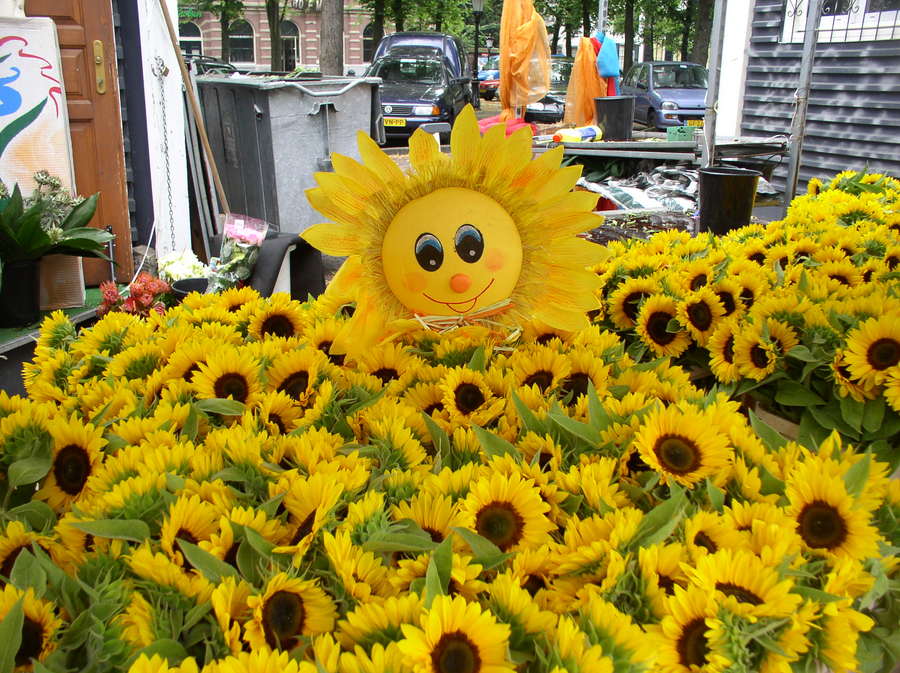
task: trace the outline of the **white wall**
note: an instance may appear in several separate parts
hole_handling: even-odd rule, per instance
[[[731,0],[727,5],[721,63],[720,89],[718,103],[718,115],[716,123],[716,135],[720,138],[732,138],[740,135],[745,80],[754,3],[744,0]]]
[[[190,223],[186,166],[185,131],[181,76],[177,58],[171,43],[158,0],[139,0],[138,7],[142,39],[143,75],[147,116],[150,165],[156,231],[153,243],[160,257],[173,248],[178,251],[191,249]],[[177,0],[165,0],[175,29],[178,25]],[[160,76],[160,70],[167,73]]]

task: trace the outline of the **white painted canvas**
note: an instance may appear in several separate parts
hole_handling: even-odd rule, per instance
[[[34,188],[33,174],[41,169],[59,177],[68,188],[75,186],[71,144],[56,29],[53,19],[36,17],[32,18],[0,18],[0,179],[10,187],[18,182],[24,195]]]

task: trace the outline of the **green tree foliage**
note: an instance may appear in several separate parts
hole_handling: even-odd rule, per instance
[[[185,16],[196,18],[201,12],[209,12],[216,16],[220,22],[222,39],[222,60],[227,61],[231,60],[228,40],[229,28],[233,21],[243,16],[244,10],[244,0],[178,0],[179,16]]]

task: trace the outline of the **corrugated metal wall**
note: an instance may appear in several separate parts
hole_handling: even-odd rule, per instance
[[[900,40],[817,44],[800,175],[800,190],[811,177],[826,177],[842,170],[863,168],[867,163],[871,170],[900,176]],[[785,0],[756,0],[749,54],[742,123],[743,135],[789,134],[794,96],[797,86],[802,45],[779,43],[785,11]],[[785,161],[774,173],[775,184],[784,185]]]

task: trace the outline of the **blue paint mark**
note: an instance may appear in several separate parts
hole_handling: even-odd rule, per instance
[[[17,90],[9,86],[8,83],[14,82],[20,77],[21,73],[18,68],[14,67],[10,69],[16,73],[10,77],[0,78],[0,116],[4,116],[16,113],[22,105],[22,96]]]

